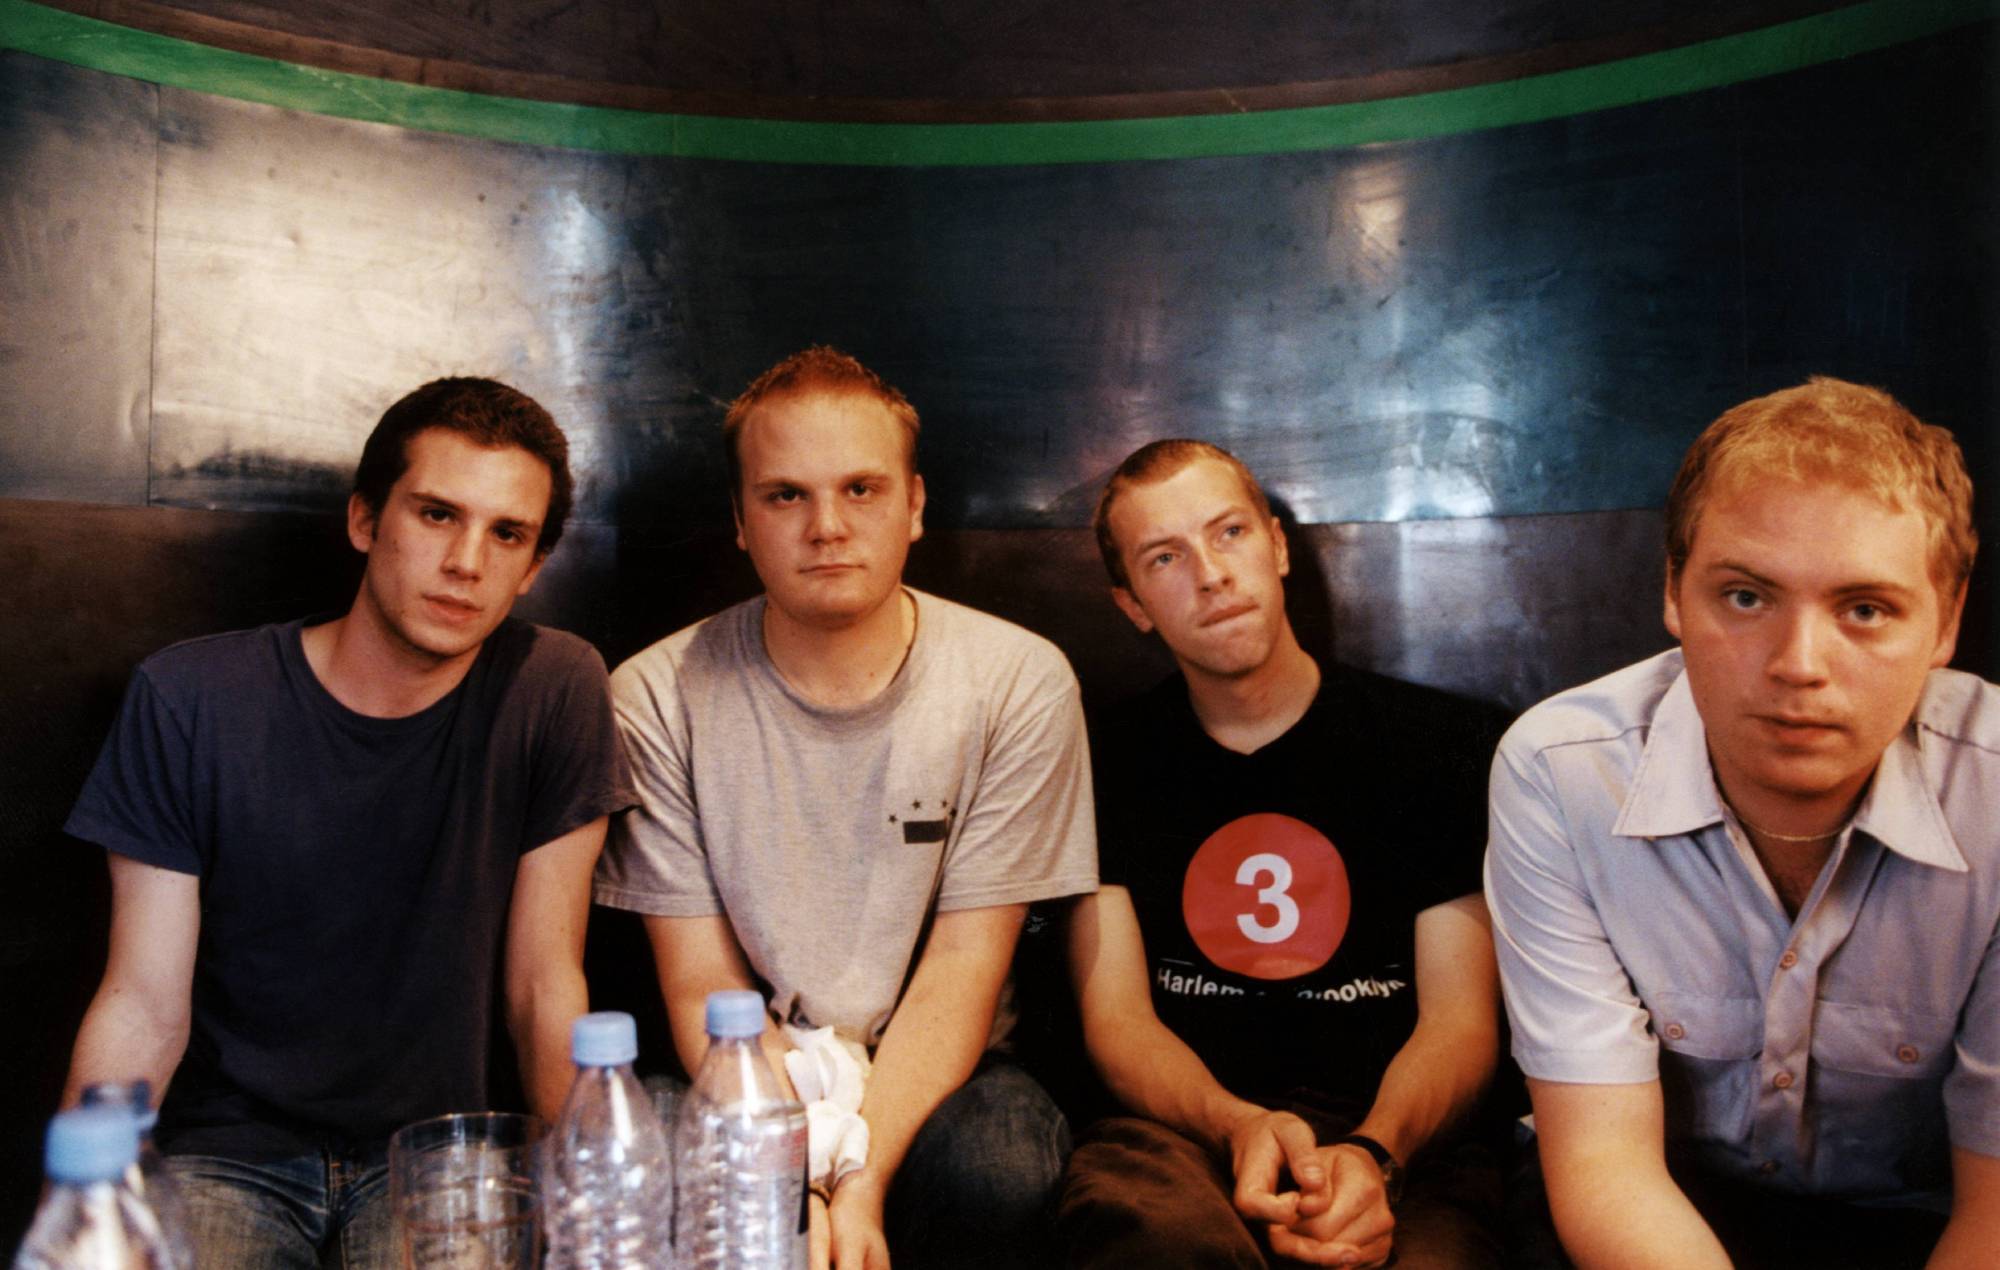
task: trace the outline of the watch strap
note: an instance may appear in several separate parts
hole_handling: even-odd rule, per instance
[[[1379,1141],[1367,1135],[1350,1133],[1334,1138],[1325,1145],[1331,1146],[1348,1145],[1359,1147],[1373,1158],[1381,1173],[1388,1202],[1393,1206],[1401,1198],[1403,1179],[1403,1169],[1392,1153]]]

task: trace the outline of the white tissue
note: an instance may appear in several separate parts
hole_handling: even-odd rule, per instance
[[[871,1065],[865,1047],[836,1035],[832,1027],[804,1030],[786,1024],[785,1031],[794,1048],[784,1055],[787,1073],[806,1110],[809,1139],[810,1173],[813,1181],[831,1188],[845,1174],[862,1168],[867,1156],[870,1128],[858,1113]]]

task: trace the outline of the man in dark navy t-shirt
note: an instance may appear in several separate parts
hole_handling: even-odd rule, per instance
[[[113,905],[109,966],[76,1039],[65,1100],[94,1082],[144,1079],[165,1092],[157,1135],[185,1204],[198,1265],[311,1265],[335,1248],[346,1264],[388,1264],[385,1141],[404,1122],[487,1106],[486,1054],[498,988],[533,1109],[553,1116],[566,1089],[569,1023],[587,1008],[581,961],[590,879],[609,815],[633,801],[599,656],[585,641],[508,618],[559,538],[572,493],[565,438],[544,409],[523,394],[487,379],[446,379],[427,384],[391,406],[365,445],[348,508],[348,535],[368,559],[357,597],[345,614],[188,641],[150,657],[135,671],[118,721],[65,828],[109,852]]]
[[[1120,711],[1095,732],[1102,891],[1075,905],[1070,953],[1089,1052],[1109,1087],[1137,1116],[1100,1123],[1076,1150],[1064,1190],[1059,1222],[1076,1264],[1262,1265],[1267,1255],[1333,1264],[1497,1265],[1494,1168],[1453,1136],[1480,1098],[1498,1060],[1498,991],[1488,924],[1479,896],[1486,766],[1506,720],[1497,712],[1446,694],[1316,662],[1298,643],[1284,608],[1288,545],[1252,475],[1232,455],[1199,441],[1159,441],[1136,452],[1111,477],[1095,520],[1116,603],[1141,630],[1160,633],[1182,672]]]

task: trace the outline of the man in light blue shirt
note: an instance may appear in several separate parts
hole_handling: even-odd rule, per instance
[[[1970,485],[1956,442],[1875,390],[1821,378],[1724,413],[1690,449],[1669,498],[1665,622],[1682,647],[1543,702],[1511,730],[1494,762],[1487,886],[1517,1061],[1528,1076],[1552,1216],[1566,1251],[1579,1265],[1695,1267],[1735,1263],[2000,1266],[2000,688],[1943,667],[1952,654],[1975,548]]]

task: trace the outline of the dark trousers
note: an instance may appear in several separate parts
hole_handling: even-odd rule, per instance
[[[945,1267],[987,1270],[1050,1266],[1054,1258],[1049,1232],[1054,1197],[1071,1144],[1067,1121],[1041,1086],[1013,1063],[989,1056],[972,1077],[937,1107],[916,1135],[893,1181],[885,1205],[885,1229],[895,1270],[928,1270]]]
[[[1261,1234],[1252,1231],[1233,1207],[1234,1180],[1228,1162],[1166,1126],[1149,1120],[1127,1117],[1101,1121],[1085,1134],[1072,1155],[1058,1207],[1057,1232],[1073,1267],[1111,1268],[1224,1267],[1252,1270],[1297,1264],[1271,1255]],[[1501,1266],[1499,1237],[1500,1173],[1492,1154],[1482,1146],[1456,1141],[1438,1144],[1413,1163],[1396,1215],[1392,1265],[1407,1270]],[[1345,1131],[1351,1124],[1331,1124],[1308,1108],[1291,1107],[1311,1123],[1322,1141]]]

